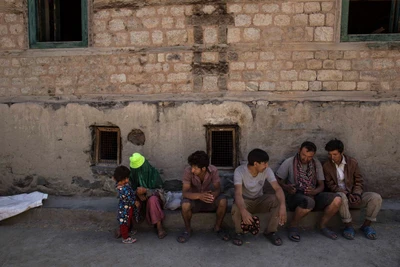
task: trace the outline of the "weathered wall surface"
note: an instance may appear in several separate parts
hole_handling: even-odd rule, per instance
[[[1,158],[2,189],[6,183],[14,191],[38,188],[47,192],[65,194],[77,193],[106,194],[114,190],[109,176],[99,175],[90,170],[92,139],[90,129],[91,125],[115,125],[121,128],[123,165],[129,165],[128,158],[134,151],[140,151],[156,166],[163,170],[164,179],[180,179],[188,155],[197,149],[206,149],[205,124],[237,124],[240,129],[240,160],[246,160],[247,153],[254,148],[259,147],[268,151],[271,157],[270,164],[275,170],[282,160],[296,152],[301,142],[308,140],[314,141],[319,149],[317,155],[321,160],[326,160],[326,153],[323,149],[325,143],[333,138],[341,138],[346,146],[346,152],[358,159],[369,187],[380,192],[385,196],[399,196],[399,145],[398,136],[400,120],[400,108],[397,103],[367,104],[338,102],[334,103],[319,103],[273,102],[259,101],[254,103],[228,102],[217,103],[182,103],[178,102],[160,103],[140,103],[118,104],[112,107],[100,108],[84,104],[49,105],[25,104],[1,105]],[[128,133],[133,129],[141,129],[147,138],[144,146],[136,146],[127,140]],[[87,180],[84,184],[80,179]]]
[[[188,155],[196,149],[206,149],[205,124],[237,124],[240,129],[239,158],[243,160],[253,147],[265,148],[271,155],[271,164],[275,169],[284,158],[293,154],[303,140],[315,141],[319,148],[318,157],[326,159],[323,144],[334,137],[344,140],[348,153],[358,159],[370,187],[388,197],[399,196],[398,138],[399,126],[400,54],[399,43],[340,43],[340,1],[254,1],[224,0],[219,1],[197,0],[122,0],[89,0],[89,47],[70,49],[29,49],[27,4],[25,0],[0,0],[0,146],[0,193],[14,193],[37,189],[56,194],[110,194],[114,189],[110,177],[91,168],[92,139],[90,126],[118,126],[121,130],[123,164],[127,165],[128,156],[135,151],[143,152],[163,172],[166,179],[179,179]],[[145,146],[135,146],[126,139],[131,129],[141,129],[146,135]]]

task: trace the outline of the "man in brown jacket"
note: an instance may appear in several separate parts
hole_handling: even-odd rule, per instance
[[[328,142],[325,147],[330,160],[324,163],[323,168],[327,189],[340,195],[342,199],[342,203],[339,212],[345,225],[345,228],[343,232],[344,237],[351,240],[354,239],[355,232],[353,227],[351,214],[348,208],[361,208],[366,207],[366,215],[365,220],[360,229],[368,239],[375,240],[377,236],[375,230],[371,227],[371,223],[375,221],[378,213],[381,207],[382,199],[379,194],[372,192],[363,192],[363,178],[360,172],[357,161],[355,159],[343,154],[344,146],[340,140],[335,139]]]

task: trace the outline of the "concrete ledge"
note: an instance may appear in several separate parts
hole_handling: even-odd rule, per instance
[[[64,197],[50,196],[49,199],[44,201],[44,206],[29,210],[21,214],[5,220],[0,221],[0,226],[13,225],[19,225],[25,227],[43,227],[66,228],[78,230],[111,231],[117,227],[116,214],[117,199],[108,197],[100,198],[78,197]],[[400,200],[384,200],[382,208],[378,216],[378,223],[396,223],[400,222]],[[192,226],[194,230],[206,230],[211,229],[215,221],[215,213],[198,213],[193,215],[192,222]],[[164,222],[166,228],[172,230],[181,229],[184,227],[181,215],[180,210],[173,211],[165,210],[166,218]],[[303,219],[301,223],[301,228],[315,228],[323,212],[312,212],[308,216]],[[363,219],[364,214],[363,210],[352,210],[351,213],[355,224],[361,224]],[[330,222],[329,226],[336,228],[340,228],[342,224],[339,216],[337,214]],[[230,213],[227,213],[223,223],[232,230],[234,227]],[[259,214],[261,221],[261,227],[264,228],[266,224],[264,222],[267,218],[268,214]],[[142,230],[153,228],[145,222],[143,222],[137,227]],[[294,212],[288,212],[288,222],[292,217]],[[230,199],[228,204],[232,205],[232,199]]]

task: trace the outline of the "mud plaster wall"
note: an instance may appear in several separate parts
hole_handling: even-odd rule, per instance
[[[317,157],[326,160],[326,153],[323,149],[324,144],[332,138],[339,138],[344,141],[348,154],[357,158],[367,183],[369,189],[377,191],[386,197],[399,197],[400,188],[399,145],[398,136],[400,120],[400,106],[396,103],[367,104],[338,102],[326,103],[270,102],[262,101],[247,103],[225,101],[220,103],[193,103],[173,102],[166,105],[162,103],[118,103],[110,108],[98,108],[85,104],[47,105],[27,103],[0,106],[1,117],[0,124],[1,143],[0,162],[1,181],[0,186],[2,192],[21,192],[36,189],[56,194],[81,194],[102,195],[113,194],[113,184],[109,176],[94,174],[90,167],[90,153],[92,141],[90,125],[107,125],[111,122],[121,128],[122,146],[122,164],[128,165],[128,158],[135,150],[143,153],[153,165],[162,170],[164,179],[181,179],[182,171],[186,164],[187,156],[195,150],[206,149],[205,129],[203,125],[210,124],[237,124],[240,129],[239,159],[244,160],[251,149],[258,147],[266,150],[271,155],[270,165],[275,171],[283,159],[294,154],[302,141],[309,140],[314,141],[318,147]],[[135,128],[142,130],[146,136],[145,146],[136,146],[127,140],[128,133]]]

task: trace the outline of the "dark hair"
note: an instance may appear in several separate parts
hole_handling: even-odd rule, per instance
[[[209,158],[206,152],[202,151],[197,151],[193,153],[188,157],[188,164],[192,166],[196,166],[200,168],[207,167],[209,166]]]
[[[317,148],[315,144],[309,141],[306,141],[302,143],[300,149],[301,151],[304,147],[306,148],[308,152],[316,152],[317,150]]]
[[[129,178],[130,174],[130,170],[125,166],[119,166],[115,169],[113,177],[118,182],[119,182],[127,178]]]
[[[262,162],[268,162],[269,160],[269,156],[266,151],[265,151],[261,149],[253,149],[248,155],[248,164],[252,166],[253,166],[255,162],[261,163]]]
[[[344,149],[344,145],[341,140],[335,139],[328,142],[325,147],[325,150],[329,152],[331,151],[338,150],[339,153],[343,153]]]

